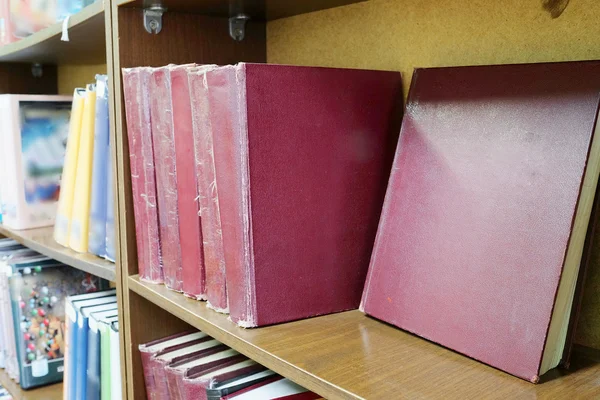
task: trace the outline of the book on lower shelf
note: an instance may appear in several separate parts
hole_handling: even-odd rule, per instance
[[[142,355],[147,399],[189,400],[238,398],[243,399],[259,399],[263,400],[283,398],[283,396],[300,396],[298,400],[319,399],[319,396],[284,378],[206,335],[187,332],[140,345],[139,348]]]
[[[116,291],[112,289],[86,295],[72,296],[67,299],[67,347],[64,386],[64,400],[83,398],[93,400],[121,398],[120,365],[118,331],[118,318]]]

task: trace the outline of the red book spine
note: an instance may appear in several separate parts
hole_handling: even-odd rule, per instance
[[[241,376],[260,372],[267,369],[263,365],[257,364],[232,371],[215,375],[210,378],[202,376],[213,371],[239,362],[246,357],[240,356],[233,357],[226,362],[213,368],[204,368],[203,370],[196,368],[187,371],[180,383],[181,385],[181,392],[184,399],[205,400],[207,399],[206,389],[213,387],[216,383],[226,381]]]
[[[163,278],[158,221],[154,160],[151,133],[151,123],[148,86],[151,73],[151,68],[133,68],[131,69],[123,69],[123,86],[130,156],[130,164],[132,187],[139,271],[139,275],[142,280],[158,283],[163,283]]]
[[[190,71],[188,75],[190,95],[192,110],[194,138],[194,149],[197,163],[196,167],[200,206],[206,278],[207,301],[209,306],[219,312],[228,313],[224,251],[220,215],[218,190],[213,153],[213,138],[208,98],[209,88],[205,85],[204,76],[204,71]]]
[[[206,281],[204,265],[203,243],[198,194],[194,149],[194,143],[192,123],[192,115],[187,74],[188,66],[174,66],[170,68],[171,80],[171,95],[173,111],[173,124],[175,133],[175,145],[176,159],[179,220],[180,246],[181,247],[183,291],[186,296],[200,300],[206,300]]]
[[[169,67],[154,68],[150,82],[150,104],[152,128],[152,136],[154,152],[154,163],[156,167],[156,178],[159,226],[161,242],[160,241],[165,284],[170,290],[182,291],[182,264],[180,248],[180,235],[179,228],[177,178],[173,120],[171,97],[171,87]]]
[[[155,391],[155,385],[152,367],[151,359],[154,354],[153,352],[144,351],[140,349],[143,370],[146,390],[147,399],[152,400],[152,395]]]
[[[254,282],[253,253],[250,247],[251,233],[248,152],[244,65],[223,67],[206,72],[206,81],[209,87],[210,121],[213,131],[220,133],[213,138],[215,164],[219,186],[219,201],[223,238],[227,280],[229,288],[236,288],[227,292],[231,319],[239,325],[246,327],[256,326],[256,300]]]

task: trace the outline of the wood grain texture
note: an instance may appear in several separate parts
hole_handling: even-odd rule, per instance
[[[184,321],[273,370],[329,399],[363,398],[372,399],[408,398],[415,399],[460,399],[471,398],[504,399],[536,398],[541,399],[557,399],[561,398],[594,399],[600,396],[600,364],[580,353],[574,355],[570,371],[554,370],[544,376],[541,384],[536,385],[529,383],[366,316],[357,310],[262,328],[245,330],[234,325],[227,317],[206,308],[205,303],[188,299],[159,285],[145,284],[134,275],[128,279],[129,288]],[[134,357],[139,364],[139,355],[134,353]]]
[[[61,63],[70,63],[97,64],[105,62],[105,39],[104,30],[105,26],[104,11],[104,1],[98,1],[86,7],[81,11],[70,18],[68,30],[70,41],[61,41],[62,23],[58,23],[16,42],[0,47],[0,62],[18,62]]]
[[[312,0],[292,1],[270,0],[238,0],[234,1],[212,0],[201,0],[197,1],[181,0],[162,0],[153,2],[153,4],[160,4],[172,11],[202,14],[211,16],[226,17],[244,13],[259,21],[268,21],[340,6],[360,2],[366,0]],[[145,1],[141,0],[116,0],[119,5],[130,7],[143,7]]]
[[[116,277],[115,270],[115,265],[111,262],[88,253],[78,253],[57,243],[53,237],[54,227],[47,227],[24,230],[13,230],[0,224],[0,234],[13,239],[25,246],[42,254],[73,267],[111,281],[115,281]]]
[[[57,94],[57,69],[55,65],[44,64],[42,77],[37,78],[32,75],[32,65],[27,63],[0,63],[0,94]]]
[[[8,390],[14,400],[62,400],[63,396],[63,384],[61,383],[55,384],[48,386],[26,390],[21,389],[18,383],[12,380],[4,370],[0,368],[0,385]]]
[[[216,18],[193,14],[170,12],[163,17],[163,29],[159,35],[148,34],[142,26],[142,13],[140,9],[119,7],[114,2],[111,11],[112,83],[114,91],[115,150],[117,169],[117,203],[118,211],[117,222],[120,251],[117,269],[121,281],[125,282],[128,276],[138,273],[130,171],[129,166],[129,152],[122,92],[121,68],[140,66],[159,66],[171,63],[233,63],[240,61],[266,62],[266,28],[264,23],[256,22],[248,24],[245,40],[240,43],[230,40],[226,18]],[[121,299],[125,317],[120,327],[124,340],[127,388],[129,398],[143,398],[144,390],[143,374],[138,360],[135,356],[138,344],[175,331],[166,331],[172,322],[177,327],[177,319],[165,311],[159,309],[128,290],[123,282],[123,287]],[[165,326],[147,321],[164,321]]]

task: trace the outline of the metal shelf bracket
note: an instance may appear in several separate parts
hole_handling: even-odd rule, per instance
[[[246,24],[250,17],[245,14],[239,14],[229,18],[229,34],[233,40],[238,41],[242,41],[245,36]]]
[[[155,5],[143,9],[143,21],[144,27],[148,33],[153,34],[158,34],[162,29],[162,16],[168,9],[159,5]]]

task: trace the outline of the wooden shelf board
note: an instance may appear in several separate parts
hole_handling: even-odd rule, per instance
[[[59,245],[53,238],[54,227],[47,227],[24,230],[16,230],[0,225],[0,234],[13,239],[21,244],[49,257],[76,268],[108,280],[114,282],[116,279],[115,264],[111,262],[93,255],[78,253],[68,248]]]
[[[244,329],[236,327],[226,316],[208,309],[205,303],[189,299],[162,286],[142,282],[137,275],[128,278],[129,289],[193,326],[280,374],[329,399],[346,398],[495,398],[600,398],[600,363],[578,352],[574,355],[570,372],[556,369],[545,375],[541,384],[535,385],[512,376],[366,316],[357,310],[256,329]]]
[[[228,2],[220,0],[160,0],[151,4],[161,4],[170,11],[184,12],[189,13],[196,13],[213,16],[228,17],[242,13],[246,14],[257,20],[266,21],[274,20],[340,6],[361,2],[367,0],[314,0],[292,1],[270,0],[249,0],[232,2]],[[116,0],[117,6],[136,7],[138,8],[143,7],[144,0]]]
[[[16,42],[0,47],[0,62],[25,62],[59,64],[101,64],[106,63],[105,31],[104,2],[100,0],[86,7],[78,13],[70,17],[68,30],[70,42],[61,41],[62,29],[62,23],[55,24]]]
[[[26,390],[21,389],[20,385],[11,379],[5,371],[4,369],[0,369],[0,385],[7,389],[13,398],[15,400],[62,400],[63,396],[63,384],[59,383],[47,386]]]

